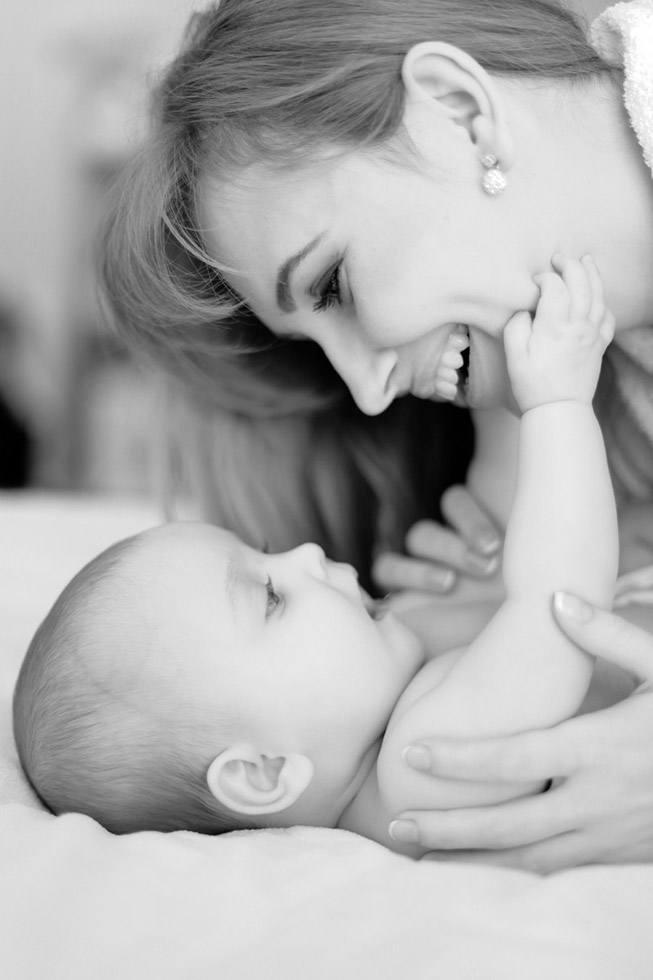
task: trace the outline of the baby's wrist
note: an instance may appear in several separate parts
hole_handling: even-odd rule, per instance
[[[593,415],[593,408],[592,401],[585,398],[576,397],[557,397],[546,401],[542,400],[524,407],[520,406],[522,418],[533,413],[541,413],[546,410],[560,412],[572,412],[578,409],[584,412],[590,411]]]

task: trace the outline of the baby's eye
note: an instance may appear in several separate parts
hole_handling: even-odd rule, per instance
[[[275,591],[272,580],[269,576],[266,582],[267,599],[266,602],[266,618],[268,618],[273,612],[276,607],[279,606],[282,600],[278,593]]]

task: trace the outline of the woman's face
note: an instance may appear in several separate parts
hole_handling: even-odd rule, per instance
[[[206,178],[200,190],[200,223],[209,253],[228,270],[225,277],[262,321],[277,335],[316,340],[347,385],[362,411],[372,415],[383,411],[396,396],[410,392],[422,398],[453,398],[461,347],[469,334],[469,376],[465,390],[459,383],[456,401],[474,408],[511,403],[501,332],[514,311],[534,308],[538,293],[531,277],[541,264],[524,232],[525,223],[517,201],[510,201],[510,187],[501,198],[490,198],[481,188],[482,169],[477,159],[452,147],[443,173],[439,148],[430,146],[427,136],[414,163],[400,163],[359,152],[282,176],[257,165],[229,184]]]

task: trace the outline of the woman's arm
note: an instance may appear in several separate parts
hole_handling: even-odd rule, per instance
[[[421,808],[460,806],[513,796],[526,788],[444,782],[412,776],[401,758],[401,749],[424,732],[453,736],[493,735],[553,724],[577,710],[589,684],[592,663],[554,627],[549,600],[557,585],[584,592],[599,604],[610,603],[617,563],[616,515],[601,435],[591,404],[603,351],[611,335],[611,317],[605,311],[596,268],[567,261],[562,278],[552,274],[542,281],[542,296],[532,328],[527,314],[514,319],[506,330],[506,349],[515,396],[523,411],[516,491],[507,531],[504,558],[506,601],[439,686],[415,697],[413,684],[401,699],[389,725],[379,761],[379,780],[384,801],[396,811],[398,802]],[[423,677],[416,689],[425,688]]]

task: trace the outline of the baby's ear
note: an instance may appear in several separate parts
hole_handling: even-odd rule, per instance
[[[232,746],[218,755],[209,766],[206,777],[208,787],[216,800],[231,810],[244,814],[261,815],[282,811],[294,804],[312,781],[314,771],[312,762],[307,756],[295,753],[284,756],[270,757],[254,749],[249,744],[241,743]]]

